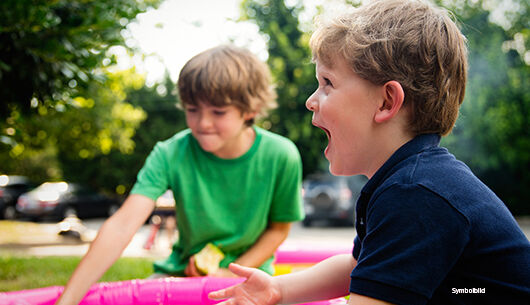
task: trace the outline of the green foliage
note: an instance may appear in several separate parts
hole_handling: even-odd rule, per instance
[[[128,23],[138,14],[158,5],[160,0],[75,1],[57,0],[49,1],[8,0],[0,2],[0,160],[2,173],[27,175],[37,182],[62,179],[88,183],[95,187],[113,191],[122,181],[119,170],[114,170],[109,155],[131,154],[136,146],[132,139],[139,124],[145,117],[145,111],[126,102],[127,92],[136,90],[143,86],[144,78],[133,71],[121,73],[108,73],[116,61],[109,49],[116,46],[128,48],[123,33]],[[117,165],[127,169],[131,166],[118,161]],[[107,173],[104,180],[100,178],[101,171]]]
[[[134,149],[130,151],[111,150],[109,154],[99,154],[93,158],[85,159],[60,157],[65,179],[86,182],[97,188],[123,195],[130,190],[136,179],[136,175],[143,165],[145,159],[157,141],[165,140],[186,127],[183,112],[176,108],[177,99],[173,82],[166,75],[165,82],[150,88],[145,86],[137,87],[129,87],[126,91],[125,103],[134,109],[141,109],[146,118],[134,128],[134,136],[129,139],[134,143]]]
[[[318,86],[315,77],[314,66],[311,62],[311,55],[308,45],[309,35],[300,31],[298,16],[303,7],[299,0],[294,7],[287,7],[283,0],[256,1],[247,0],[242,2],[243,18],[253,19],[260,28],[260,32],[267,37],[269,57],[268,61],[277,89],[279,107],[261,124],[266,128],[285,136],[294,141],[301,153],[302,157],[304,175],[310,174],[322,168],[322,153],[327,142],[325,133],[311,125],[312,113],[305,108],[305,101]]]
[[[123,185],[132,178],[123,174],[123,169],[131,169],[131,163],[124,163],[127,159],[121,160],[121,156],[126,156],[131,154],[135,151],[136,145],[133,139],[138,128],[147,115],[142,109],[127,102],[128,92],[138,90],[144,86],[144,78],[133,70],[110,74],[104,87],[96,86],[86,95],[93,97],[96,101],[77,99],[80,104],[86,105],[91,109],[75,108],[64,112],[63,117],[59,121],[62,129],[68,131],[59,133],[55,146],[59,149],[57,154],[64,180],[82,182],[88,184],[94,188],[105,190],[110,193],[123,190]]]
[[[2,173],[27,175],[37,182],[62,179],[88,184],[94,188],[124,196],[134,183],[137,174],[147,156],[157,141],[164,140],[185,127],[184,115],[176,106],[177,100],[174,83],[166,75],[165,82],[150,88],[145,86],[144,78],[133,70],[105,74],[104,83],[92,82],[81,96],[75,97],[71,103],[58,104],[55,108],[41,106],[37,108],[40,114],[24,116],[15,111],[8,119],[7,128],[12,130],[11,145],[0,143],[0,161]]]
[[[136,146],[135,154],[140,154],[142,162],[146,158],[148,153],[152,150],[157,141],[165,140],[172,136],[179,131],[186,128],[185,117],[183,112],[177,108],[178,98],[176,92],[176,84],[166,75],[163,82],[151,88],[144,86],[137,90],[129,90],[127,101],[131,104],[144,110],[147,116],[138,129],[134,139]]]
[[[125,27],[138,13],[146,11],[148,7],[158,5],[158,0],[85,1],[57,0],[50,1],[38,0],[2,0],[0,4],[0,89],[0,119],[5,119],[14,110],[24,114],[30,112],[35,105],[53,106],[60,102],[67,101],[78,94],[79,90],[100,77],[98,68],[111,64],[113,60],[106,52],[110,47],[125,44],[121,32]]]
[[[15,291],[25,289],[33,289],[51,286],[65,286],[68,280],[81,259],[80,257],[19,257],[8,255],[0,255],[0,291],[4,292],[9,291]],[[152,274],[152,261],[149,259],[137,258],[120,258],[103,276],[99,282],[108,282],[121,281],[147,277]]]
[[[107,185],[99,179],[100,171],[112,171],[112,166],[102,161],[112,152],[131,153],[136,145],[132,139],[139,124],[146,116],[142,109],[125,102],[126,90],[134,90],[143,87],[144,78],[132,70],[118,73],[106,73],[104,82],[91,82],[83,92],[83,96],[77,96],[68,102],[59,103],[53,107],[37,106],[38,114],[25,116],[14,110],[8,120],[7,129],[12,129],[9,146],[0,144],[0,160],[4,160],[2,172],[27,175],[38,181],[52,180],[64,178],[71,181],[84,182],[98,189]],[[103,187],[111,192],[113,188]]]
[[[524,60],[528,49],[528,19],[529,3],[524,1],[515,1],[522,9],[505,17],[510,19],[510,25],[502,27],[492,21],[492,13],[487,8],[486,1],[451,1],[449,8],[455,12],[462,25],[462,30],[469,42],[469,75],[466,96],[453,134],[444,140],[444,144],[460,159],[467,163],[475,173],[503,199],[514,214],[530,214],[530,193],[526,190],[530,182],[530,174],[527,169],[530,168],[530,95],[528,91],[530,87],[530,68]]]

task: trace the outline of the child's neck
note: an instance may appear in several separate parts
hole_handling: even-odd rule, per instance
[[[240,157],[250,150],[253,144],[256,136],[255,130],[250,126],[246,126],[241,130],[240,134],[236,137],[232,143],[227,143],[228,145],[225,150],[218,151],[213,154],[219,158],[226,159],[234,159]]]
[[[372,160],[373,161],[368,172],[367,177],[370,178],[376,173],[378,169],[382,167],[385,162],[401,147],[408,142],[414,138],[414,135],[406,133],[398,132],[397,133],[389,134],[389,136],[384,138],[380,137],[377,139],[383,139],[382,141],[379,141],[379,148],[377,153]]]

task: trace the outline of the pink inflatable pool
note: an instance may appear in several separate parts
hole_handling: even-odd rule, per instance
[[[276,257],[275,264],[314,264],[333,256],[340,254],[352,254],[353,245],[347,246],[333,245],[295,244],[283,243],[278,249],[275,254]]]
[[[207,298],[209,292],[231,286],[245,280],[241,278],[225,278],[202,277],[198,278],[169,278],[153,280],[136,280],[117,282],[100,283],[93,285],[80,304],[85,305],[198,305],[205,305],[219,303]],[[305,268],[332,256],[340,254],[351,253],[352,247],[323,246],[283,244],[276,253],[276,261],[277,275],[294,271],[298,268]],[[0,293],[0,305],[53,305],[62,292],[63,286],[52,286],[43,288]],[[347,303],[343,297],[338,299],[309,303],[305,303],[316,305],[341,304]]]
[[[171,278],[152,280],[135,280],[119,282],[98,283],[93,286],[79,305],[201,305],[215,304],[219,302],[208,299],[209,292],[221,289],[241,282],[244,278],[223,278],[201,277],[199,278]],[[0,304],[5,305],[53,305],[63,290],[61,286],[43,288],[3,293],[0,293]],[[314,305],[345,304],[345,300],[341,298],[332,300],[309,303]]]

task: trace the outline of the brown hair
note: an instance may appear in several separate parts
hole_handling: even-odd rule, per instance
[[[327,21],[320,20],[320,24],[311,38],[310,43],[314,58],[322,61],[325,65],[332,66],[332,58],[336,55],[342,56],[350,65],[353,71],[361,77],[377,85],[381,85],[392,80],[398,81],[403,87],[405,94],[404,107],[411,108],[409,128],[414,134],[435,133],[442,135],[448,134],[455,124],[460,106],[464,98],[467,75],[467,57],[466,40],[445,9],[436,8],[425,2],[417,0],[379,0]]]
[[[269,67],[246,49],[228,45],[222,45],[202,52],[190,59],[181,70],[177,84],[180,99],[181,107],[187,104],[197,106],[200,101],[213,106],[221,106],[234,105],[243,113],[257,112],[258,115],[265,115],[268,110],[276,107],[276,94],[271,82]],[[253,124],[252,119],[248,124]]]

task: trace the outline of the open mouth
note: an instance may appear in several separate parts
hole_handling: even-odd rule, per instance
[[[328,130],[325,128],[313,122],[312,123],[314,126],[319,128],[325,132],[328,138],[328,140],[331,139],[331,135],[329,131],[330,130]]]

